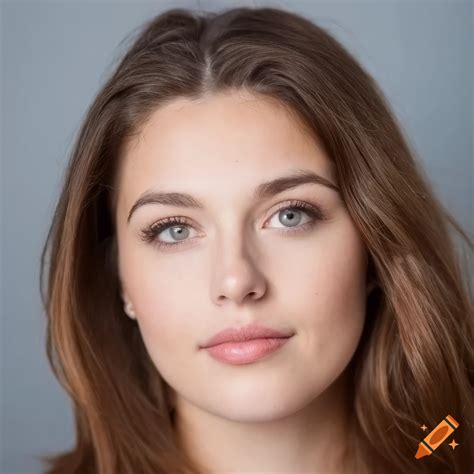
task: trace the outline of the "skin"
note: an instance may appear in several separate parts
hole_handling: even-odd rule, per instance
[[[312,170],[337,185],[333,164],[310,134],[276,102],[243,91],[207,96],[197,101],[180,98],[155,111],[138,137],[128,144],[120,168],[116,211],[120,277],[123,299],[132,305],[129,316],[136,319],[151,360],[174,392],[177,414],[176,428],[184,447],[211,472],[285,473],[343,472],[340,457],[344,443],[344,427],[348,414],[346,369],[358,345],[365,320],[366,300],[371,287],[366,281],[368,252],[338,192],[320,185],[307,184],[287,190],[265,201],[253,202],[252,192],[259,183],[288,174],[295,168]],[[236,327],[252,322],[296,333],[286,345],[265,359],[247,365],[231,365],[216,361],[198,347],[220,330],[230,326]],[[140,239],[140,231],[166,217],[183,216],[189,223],[185,241],[170,249]],[[287,233],[282,204],[295,199],[323,207],[327,219],[297,234]],[[206,209],[187,209],[149,203],[137,209],[127,224],[128,212],[142,193],[147,190],[188,192],[204,203]],[[168,242],[181,242],[168,228],[156,238]],[[295,210],[302,224],[311,218],[302,210]]]

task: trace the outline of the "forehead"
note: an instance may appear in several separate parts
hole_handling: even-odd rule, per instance
[[[315,137],[282,104],[268,98],[240,91],[231,93],[209,95],[197,100],[179,98],[156,110],[142,129],[126,146],[118,188],[135,195],[151,187],[176,187],[198,192],[208,186],[216,188],[220,185],[229,190],[232,183],[241,186],[244,181],[251,187],[264,180],[284,174],[289,168],[304,168],[313,170],[335,183],[334,168]]]

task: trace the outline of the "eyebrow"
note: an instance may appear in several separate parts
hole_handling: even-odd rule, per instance
[[[307,170],[295,169],[293,174],[277,178],[267,182],[262,183],[256,187],[253,197],[254,200],[261,200],[270,198],[288,189],[307,184],[314,184],[321,185],[334,190],[339,193],[340,191],[338,187],[327,179],[319,175],[313,171]],[[132,215],[138,208],[148,204],[157,204],[166,205],[184,208],[201,209],[205,207],[200,201],[188,193],[172,192],[161,192],[150,190],[142,194],[132,207],[129,212],[127,223],[130,221]]]

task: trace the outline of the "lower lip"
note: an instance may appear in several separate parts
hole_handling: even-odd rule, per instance
[[[243,342],[229,342],[206,348],[206,351],[214,358],[223,362],[238,365],[251,363],[261,359],[267,355],[277,350],[285,344],[290,338],[292,336],[284,338],[264,338],[251,340]]]

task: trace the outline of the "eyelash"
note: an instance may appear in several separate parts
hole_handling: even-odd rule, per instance
[[[156,245],[159,249],[166,248],[176,247],[189,241],[187,240],[173,243],[158,241],[157,236],[167,229],[176,226],[188,226],[192,227],[186,219],[181,217],[171,217],[159,221],[140,231],[140,236],[143,241]],[[319,206],[311,205],[303,201],[294,200],[282,204],[270,217],[283,210],[291,210],[295,209],[304,211],[311,219],[309,222],[299,226],[295,229],[291,229],[283,231],[284,234],[293,234],[312,229],[318,221],[322,221],[326,219],[325,214]]]

